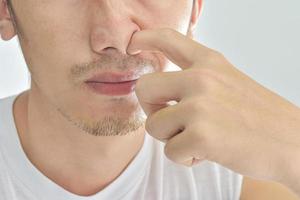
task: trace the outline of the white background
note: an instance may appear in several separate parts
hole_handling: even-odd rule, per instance
[[[272,90],[296,104],[300,105],[300,0],[254,0],[250,1],[232,0],[221,1],[219,0],[205,0],[204,5],[203,12],[198,25],[197,36],[198,41],[210,47],[220,51],[238,68],[263,85]],[[16,39],[9,42],[4,42],[0,40],[0,98],[20,92],[29,86],[29,81],[25,63]]]

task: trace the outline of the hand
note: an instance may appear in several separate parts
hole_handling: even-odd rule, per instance
[[[146,129],[153,137],[166,143],[165,148],[165,155],[174,162],[188,166],[194,165],[193,158],[211,160],[242,174],[262,179],[275,180],[283,179],[287,173],[283,172],[298,153],[300,148],[300,113],[299,108],[259,84],[238,70],[219,53],[200,44],[172,29],[162,29],[158,30],[147,30],[134,33],[127,52],[133,54],[143,51],[160,51],[183,70],[182,71],[170,72],[160,72],[144,75],[137,81],[136,92],[140,103],[148,117],[146,123]],[[167,103],[173,100],[179,102],[173,106]]]

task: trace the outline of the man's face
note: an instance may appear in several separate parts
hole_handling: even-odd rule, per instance
[[[145,52],[132,56],[126,54],[127,47],[134,32],[145,29],[172,28],[186,34],[189,26],[194,1],[188,0],[75,0],[12,0],[20,42],[24,56],[31,74],[32,82],[32,90],[39,93],[50,104],[65,117],[85,131],[94,135],[121,135],[137,129],[144,124],[144,116],[134,92],[123,95],[112,95],[97,93],[85,82],[93,76],[105,72],[121,74],[132,73],[138,76],[145,73],[164,71],[169,63],[161,53]],[[128,75],[128,79],[137,78]]]

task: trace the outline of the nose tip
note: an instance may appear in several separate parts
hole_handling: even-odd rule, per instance
[[[92,48],[95,53],[108,53],[112,51],[113,50],[117,51],[123,54],[127,54],[128,56],[127,49],[133,34],[141,29],[139,27],[134,21],[127,19],[119,19],[114,21],[113,22],[113,23],[102,24],[97,26],[92,32],[91,39],[90,38],[91,46]],[[110,21],[112,20],[114,19],[110,19]]]

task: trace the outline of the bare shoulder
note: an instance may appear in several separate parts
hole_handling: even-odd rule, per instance
[[[295,195],[292,191],[283,185],[275,182],[258,180],[245,176],[244,176],[243,180],[242,189],[241,193],[240,200],[288,200],[300,200],[300,198]]]

